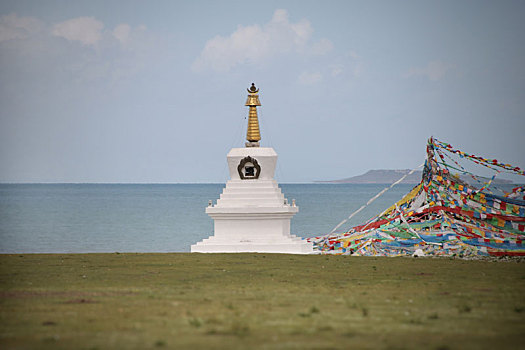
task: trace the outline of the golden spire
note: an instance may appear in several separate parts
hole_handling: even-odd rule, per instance
[[[249,94],[245,106],[249,106],[249,115],[247,133],[247,140],[246,147],[259,147],[259,142],[261,138],[260,133],[257,112],[256,106],[261,106],[258,95],[259,89],[256,88],[253,82],[251,86],[248,90]]]

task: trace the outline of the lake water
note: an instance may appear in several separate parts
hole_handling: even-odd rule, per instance
[[[189,252],[191,245],[213,234],[213,221],[204,213],[209,199],[216,202],[225,184],[4,184],[0,184],[0,253],[73,253],[96,252]],[[310,237],[330,232],[332,228],[388,185],[365,184],[280,184],[287,200],[295,199],[300,212],[292,218],[292,233],[302,237]],[[397,185],[356,216],[342,228],[348,228],[362,223],[391,205],[409,191],[414,185]]]

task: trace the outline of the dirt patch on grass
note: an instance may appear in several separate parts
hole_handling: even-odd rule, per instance
[[[83,298],[79,299],[75,299],[69,300],[63,303],[68,304],[88,304],[97,303],[99,302],[91,299],[86,299]]]
[[[432,276],[435,274],[433,273],[419,272],[420,273],[416,273],[416,275],[421,276]]]

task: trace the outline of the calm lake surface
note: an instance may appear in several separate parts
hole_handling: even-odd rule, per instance
[[[225,184],[4,184],[0,184],[0,253],[73,253],[96,252],[189,252],[191,245],[213,234],[213,221],[204,213],[209,199],[216,202]],[[300,211],[292,220],[291,232],[302,237],[310,237],[328,233],[340,222],[388,185],[364,184],[280,184],[281,189],[290,202],[295,198]],[[391,205],[409,191],[414,185],[397,185],[356,216],[342,228],[348,228],[362,223]]]

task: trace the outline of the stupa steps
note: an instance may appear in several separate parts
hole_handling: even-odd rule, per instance
[[[226,237],[216,236],[207,238],[201,241],[203,243],[211,243],[211,242],[219,244],[221,243],[225,244],[234,242],[235,243],[241,243],[247,244],[249,243],[270,244],[274,241],[281,242],[284,240],[295,243],[303,241],[303,239],[294,235],[286,236],[281,235],[277,236],[267,236],[263,237],[257,236],[251,237],[250,235],[240,236],[235,236]]]
[[[235,208],[241,208],[243,207],[248,208],[252,208],[256,207],[261,208],[277,208],[286,207],[282,201],[276,201],[272,200],[260,201],[255,202],[249,199],[242,199],[223,201],[219,199],[214,207]]]
[[[236,194],[222,193],[217,201],[240,200],[245,200],[243,199],[249,200],[253,202],[264,201],[270,201],[282,204],[284,203],[284,195],[281,194],[280,196],[273,194],[256,194],[250,195],[240,194]]]
[[[226,188],[244,188],[248,189],[267,188],[278,189],[280,190],[278,185],[276,181],[274,180],[229,180],[226,184]]]
[[[283,202],[284,200],[284,195],[281,193],[234,193],[226,192],[228,193],[223,193],[220,195],[220,199],[250,199],[254,200],[263,199],[269,200],[274,199],[280,201],[278,202]]]
[[[214,243],[200,246],[200,244],[195,245],[192,251],[202,253],[263,253],[286,254],[312,254],[312,249],[311,244],[294,242],[289,243],[277,243],[279,244],[258,243],[236,244],[237,245]]]
[[[289,205],[284,204],[284,201],[272,200],[271,199],[267,200],[262,200],[260,199],[256,201],[252,199],[246,198],[239,199],[232,199],[224,200],[218,199],[216,204],[214,207],[254,207],[277,208],[286,207]]]
[[[231,187],[228,187],[224,188],[223,193],[227,192],[228,193],[243,193],[247,194],[256,193],[276,193],[280,194],[282,193],[280,189],[278,188],[267,188],[263,187],[257,188],[243,188]]]
[[[257,219],[258,223],[256,224],[262,224],[267,225],[260,220],[287,220],[298,212],[298,208],[287,205],[272,205],[270,206],[259,203],[255,204],[242,201],[236,202],[225,202],[227,203],[214,206],[210,206],[206,208],[206,213],[211,216],[215,220],[219,220],[221,216],[223,218],[239,220],[243,218],[247,218],[250,220]]]

